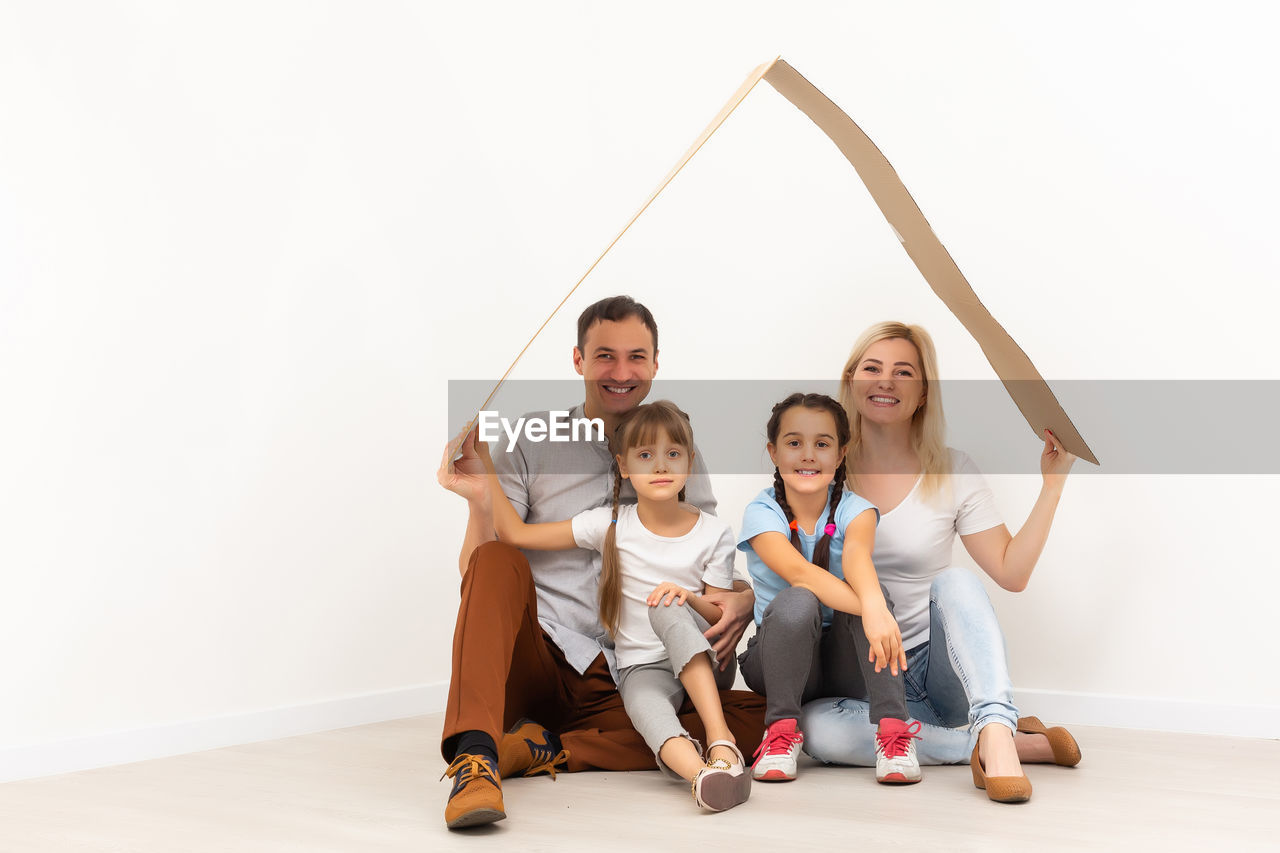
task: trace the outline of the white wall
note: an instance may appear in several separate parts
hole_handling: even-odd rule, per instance
[[[12,777],[442,708],[457,583],[454,559],[464,507],[432,481],[446,434],[446,381],[496,376],[753,66],[780,53],[852,115],[886,153],[982,299],[1050,379],[1278,378],[1280,360],[1266,324],[1277,315],[1275,58],[1255,7],[1075,4],[1067,11],[1023,4],[736,3],[560,4],[150,3],[9,5],[0,10],[0,440],[0,749]],[[568,377],[573,317],[596,297],[628,291],[654,308],[662,327],[661,375],[674,378],[822,377],[838,369],[857,330],[886,316],[923,322],[936,333],[947,377],[990,378],[983,355],[919,278],[847,163],[799,113],[763,84],[588,280],[524,358],[517,377]],[[1016,683],[1044,709],[1076,720],[1280,736],[1280,686],[1268,672],[1279,648],[1268,622],[1280,585],[1261,534],[1270,528],[1276,478],[1089,476],[1072,480],[1034,583],[1022,596],[993,595],[1009,636]],[[1034,478],[993,477],[999,504],[1015,525],[1034,499]],[[732,519],[759,481],[720,478],[723,511]],[[1188,420],[1232,418],[1230,400],[1189,399]],[[1240,439],[1268,443],[1264,425],[1240,424]],[[1077,423],[1105,461],[1106,438]]]

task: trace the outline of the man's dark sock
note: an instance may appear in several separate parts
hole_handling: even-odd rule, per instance
[[[489,759],[496,769],[498,765],[497,747],[494,741],[487,733],[477,730],[462,731],[458,736],[455,756],[465,753],[482,756]]]
[[[547,730],[547,741],[551,744],[554,754],[558,755],[563,748],[559,734]]]

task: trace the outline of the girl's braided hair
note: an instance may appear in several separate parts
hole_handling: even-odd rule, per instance
[[[776,446],[783,415],[789,410],[797,406],[830,413],[835,421],[837,442],[842,449],[848,445],[851,436],[848,415],[839,402],[827,395],[794,393],[774,406],[766,428],[769,443]],[[795,517],[786,497],[785,484],[779,470],[775,465],[774,479],[775,499],[782,509],[791,528],[790,539],[797,550],[801,550],[801,540],[795,523]],[[830,508],[824,528],[834,523],[835,514],[845,488],[846,472],[845,461],[843,457],[834,475],[834,485],[830,500]],[[828,570],[832,536],[824,531],[823,535],[816,543],[811,563]]]

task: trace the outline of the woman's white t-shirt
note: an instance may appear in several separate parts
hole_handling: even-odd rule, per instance
[[[689,532],[679,537],[665,537],[651,532],[640,522],[636,504],[622,504],[618,509],[616,539],[621,567],[621,604],[618,628],[614,641],[617,664],[620,668],[667,659],[667,650],[650,626],[646,597],[662,582],[672,582],[697,593],[705,585],[732,589],[735,551],[735,541],[730,527],[716,516],[700,511],[698,520]],[[572,520],[573,537],[579,547],[601,551],[612,519],[612,507],[600,507],[575,515]]]
[[[942,493],[926,503],[920,496],[920,479],[899,506],[881,514],[876,536],[873,560],[877,575],[894,603],[894,616],[900,628],[904,649],[910,649],[929,640],[929,588],[934,577],[952,565],[953,542],[956,534],[966,535],[990,529],[1003,523],[985,479],[967,454],[950,448],[953,473]]]

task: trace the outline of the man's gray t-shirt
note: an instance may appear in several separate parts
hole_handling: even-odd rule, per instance
[[[492,454],[501,487],[521,517],[528,523],[564,522],[584,511],[612,504],[614,483],[611,474],[612,459],[607,440],[592,438],[574,441],[531,441],[523,431],[509,453],[502,444],[493,448]],[[579,674],[602,652],[616,681],[616,665],[612,642],[598,618],[598,583],[601,567],[599,552],[578,548],[559,551],[522,550],[530,565],[536,590],[539,622]],[[695,447],[692,473],[686,485],[686,502],[714,515],[716,506],[703,456]],[[637,499],[630,482],[624,480],[619,502],[635,503]],[[551,423],[550,411],[538,411],[524,415]],[[570,419],[585,417],[581,403],[569,412]]]

